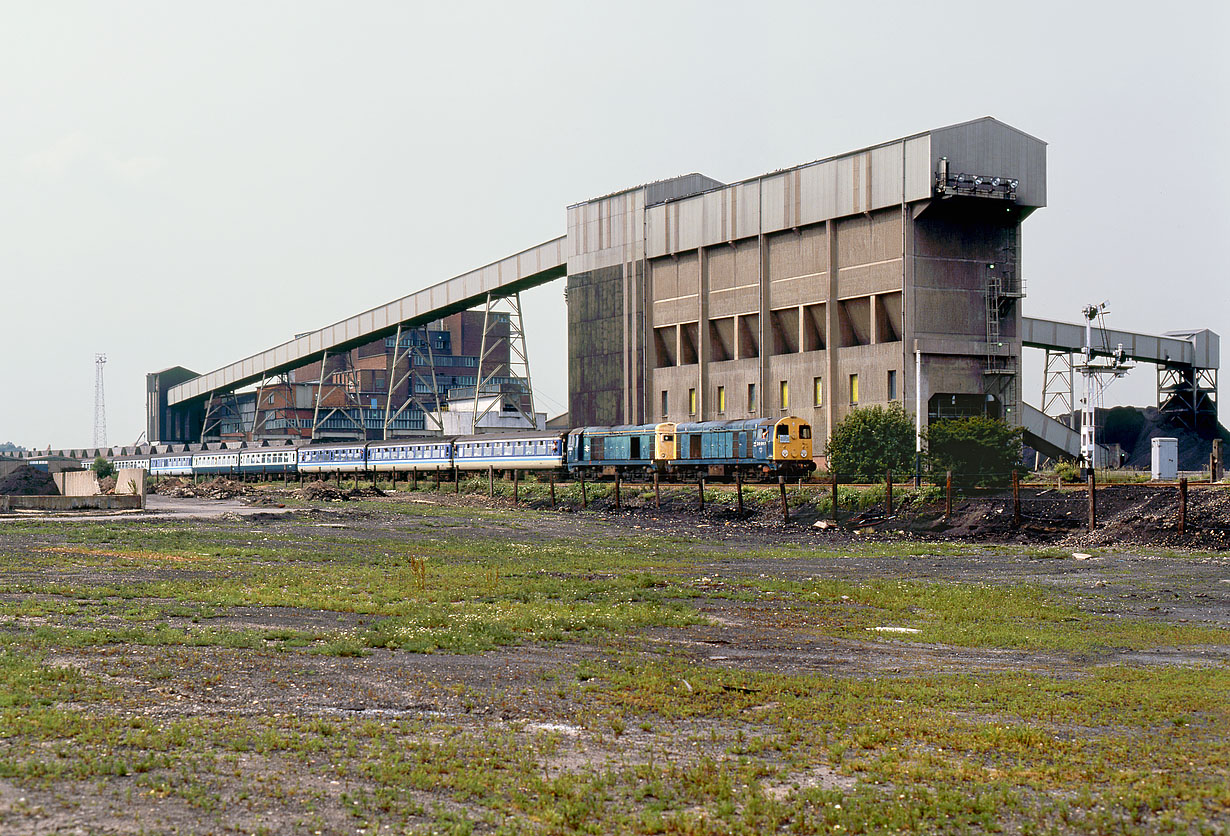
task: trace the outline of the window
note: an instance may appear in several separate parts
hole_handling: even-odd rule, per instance
[[[749,383],[747,393],[747,408],[749,412],[755,412],[757,408],[756,403],[756,384],[752,383]]]
[[[859,383],[858,374],[850,374],[850,404],[853,406],[857,406],[859,402]]]
[[[724,414],[726,409],[726,403],[725,386],[717,386],[717,410],[719,414]]]
[[[788,398],[789,392],[788,381],[783,380],[779,382],[779,394],[780,408],[784,411],[788,409]]]
[[[887,373],[887,400],[892,401],[897,398],[897,374],[896,370],[889,370]]]
[[[668,393],[664,389],[660,394],[661,406],[661,416],[666,417],[668,413]]]
[[[819,407],[823,406],[823,383],[822,378],[817,377],[813,379],[813,404],[815,407]]]
[[[697,410],[697,403],[696,390],[693,388],[688,390],[689,415],[695,415]]]

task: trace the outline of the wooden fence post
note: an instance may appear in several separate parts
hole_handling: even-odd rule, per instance
[[[704,480],[702,476],[698,481],[699,510],[703,512],[705,503],[704,492]]]
[[[488,471],[489,481],[489,497],[492,498],[494,497],[494,466],[489,465]]]
[[[1020,496],[1019,473],[1015,468],[1012,472],[1013,515],[1013,527],[1019,527],[1021,523],[1021,507]]]
[[[513,491],[514,504],[519,503],[519,470],[513,469],[512,473]]]
[[[784,523],[789,523],[789,509],[784,476],[779,476],[779,489]]]
[[[838,522],[838,487],[839,479],[838,475],[835,471],[832,475],[832,488],[831,492],[832,514],[834,522]]]
[[[411,470],[411,486],[410,490],[413,492],[417,491],[417,468]]]
[[[886,471],[886,516],[891,516],[893,511],[893,481],[891,468]]]
[[[661,505],[660,492],[660,479],[659,474],[656,470],[653,475],[653,480],[655,503],[655,508],[660,509]]]
[[[737,504],[737,510],[739,515],[742,516],[744,510],[743,503],[742,480],[741,471],[736,470],[736,482]]]
[[[615,496],[615,509],[618,513],[621,509],[621,478],[618,469],[615,474],[614,488]]]
[[[1185,533],[1187,512],[1188,482],[1186,478],[1180,478],[1178,487],[1179,497],[1178,533],[1181,537]]]
[[[556,501],[555,480],[554,475],[551,475],[549,485],[551,506],[553,510],[556,508]]]
[[[586,482],[585,481],[584,471],[580,471],[580,483],[582,503],[582,509],[586,510],[588,505],[587,500]]]
[[[950,519],[952,514],[952,470],[946,471],[945,508],[945,520]]]

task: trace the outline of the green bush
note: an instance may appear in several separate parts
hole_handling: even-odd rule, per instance
[[[115,470],[114,465],[104,457],[100,455],[98,455],[90,468],[100,480],[104,479],[115,474]]]
[[[845,476],[856,476],[879,479],[890,469],[898,473],[910,473],[914,470],[915,430],[913,420],[898,404],[887,407],[878,406],[853,410],[834,428],[826,449],[829,472]]]
[[[1079,481],[1081,477],[1081,473],[1079,465],[1075,462],[1066,460],[1060,460],[1055,467],[1055,473],[1058,478],[1064,482],[1075,482]]]
[[[1011,427],[1001,420],[978,416],[942,420],[930,425],[925,429],[928,465],[933,474],[941,474],[951,469],[955,483],[964,486],[1001,486],[1009,483],[1012,469],[1019,468],[1022,450],[1022,429]]]

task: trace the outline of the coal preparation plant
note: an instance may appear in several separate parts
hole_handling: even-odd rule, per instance
[[[1076,457],[1082,447],[1079,433],[1063,421],[1076,407],[1075,360],[1087,343],[1085,326],[1024,317],[1022,225],[1047,200],[1046,143],[988,116],[729,184],[696,173],[649,183],[567,207],[565,235],[202,375],[178,367],[148,376],[148,438],[151,445],[240,445],[387,438],[446,432],[440,413],[472,403],[471,431],[482,433],[494,410],[535,425],[530,364],[521,327],[519,292],[548,282],[566,280],[570,412],[559,421],[575,427],[796,416],[813,426],[819,455],[832,428],[856,406],[898,404],[924,424],[955,415],[991,415],[1024,428],[1027,443],[1051,457]],[[1207,329],[1141,335],[1102,329],[1091,354],[1112,352],[1158,366],[1158,407],[1193,426],[1215,422],[1219,338]],[[1024,347],[1045,350],[1049,370],[1041,404],[1050,414],[1024,403],[1021,374]],[[1049,374],[1066,357],[1067,378]]]

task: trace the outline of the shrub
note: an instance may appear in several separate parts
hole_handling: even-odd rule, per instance
[[[853,410],[834,428],[826,449],[829,473],[880,478],[889,469],[899,473],[909,473],[914,469],[915,429],[912,418],[898,405],[894,404],[887,408],[878,406]]]
[[[100,455],[97,456],[90,469],[94,472],[98,479],[101,480],[114,475],[115,471],[114,465],[104,457]]]
[[[1066,460],[1062,460],[1056,463],[1055,470],[1056,476],[1064,482],[1076,482],[1080,480],[1081,474],[1080,468],[1078,464],[1074,462]]]
[[[929,466],[933,473],[953,472],[954,482],[966,486],[1000,486],[1009,483],[1012,469],[1019,467],[1022,447],[1020,428],[1011,427],[1001,420],[978,416],[940,420],[924,429]]]

